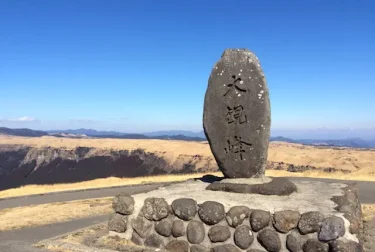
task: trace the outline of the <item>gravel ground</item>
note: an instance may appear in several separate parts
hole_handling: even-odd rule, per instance
[[[91,226],[87,228],[70,234],[64,237],[62,237],[56,240],[50,241],[37,243],[35,246],[55,252],[104,252],[110,251],[112,252],[116,251],[127,252],[168,252],[160,249],[155,249],[140,247],[133,244],[118,237],[108,237],[107,221],[105,222],[94,226]]]
[[[361,233],[360,238],[363,242],[364,246],[364,251],[369,252],[375,252],[375,218],[374,218],[370,221],[364,222],[364,228],[362,234]]]

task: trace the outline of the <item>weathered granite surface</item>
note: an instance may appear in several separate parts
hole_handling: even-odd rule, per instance
[[[213,154],[220,169],[226,177],[235,178],[241,178],[256,177],[264,174],[266,166],[271,124],[269,93],[265,78],[258,59],[253,53],[246,49],[226,49],[222,55],[221,59],[215,64],[209,77],[207,90],[205,95],[203,119],[204,131],[209,142]]]
[[[344,193],[344,195],[338,196],[333,197],[333,201],[337,204],[336,210],[344,213],[345,218],[349,220],[350,224],[350,232],[353,233],[358,233],[360,229],[364,228],[363,227],[362,216],[362,211],[358,195],[358,187],[356,187],[356,184],[353,184],[349,185],[343,189]]]
[[[261,184],[250,184],[230,183],[229,179],[227,183],[221,181],[219,182],[214,182],[207,186],[206,190],[221,191],[238,193],[249,194],[275,195],[289,195],[297,190],[296,185],[286,178],[279,177],[271,180],[272,181],[267,183]]]

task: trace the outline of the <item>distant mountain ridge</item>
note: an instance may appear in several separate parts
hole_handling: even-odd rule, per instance
[[[115,131],[99,131],[91,129],[78,129],[56,130],[43,131],[27,129],[13,129],[2,127],[0,127],[0,134],[18,136],[37,137],[51,135],[58,137],[87,138],[87,137],[104,138],[134,139],[153,139],[172,140],[195,141],[206,141],[206,139],[203,131],[199,132],[183,131],[174,130],[170,131],[160,131],[137,134],[122,133]],[[334,139],[321,140],[313,139],[295,139],[278,136],[276,137],[272,136],[269,141],[277,141],[309,145],[318,146],[346,147],[359,148],[375,148],[375,140],[365,140],[360,138]]]
[[[279,136],[280,137],[271,137],[270,141],[278,141],[292,143],[308,145],[319,146],[345,147],[360,148],[375,148],[375,140],[364,140],[360,138],[336,139],[338,140],[332,139],[325,140],[307,139],[292,139]]]
[[[170,136],[179,135],[183,135],[187,137],[205,138],[205,135],[203,131],[197,132],[187,131],[171,130],[169,131],[160,131],[144,133],[143,134],[150,137],[159,136]]]
[[[59,134],[63,133],[68,134],[74,134],[81,135],[94,136],[113,135],[113,136],[118,135],[125,135],[125,133],[122,133],[114,131],[98,131],[93,129],[89,129],[79,128],[81,129],[76,129],[58,130],[51,130],[47,131],[48,133],[53,134]]]
[[[48,133],[44,131],[34,130],[28,129],[26,128],[12,129],[4,127],[0,127],[0,134],[7,135],[20,136],[37,137],[44,136],[48,135]]]
[[[197,132],[187,131],[175,130],[165,131],[147,132],[138,134],[130,133],[125,133],[114,131],[99,131],[92,129],[87,129],[81,128],[79,129],[55,130],[50,130],[46,132],[54,134],[58,133],[75,134],[78,134],[90,136],[105,136],[107,135],[114,136],[135,135],[151,137],[170,136],[181,136],[199,138],[205,138],[205,135],[203,131]]]
[[[189,131],[170,131],[174,133],[172,134],[167,131],[163,131],[148,133],[139,134],[133,133],[124,133],[113,131],[99,131],[91,129],[77,129],[75,130],[71,129],[66,130],[53,130],[47,131],[49,135],[60,136],[60,137],[64,134],[86,136],[100,138],[109,138],[132,139],[156,139],[173,140],[196,141],[205,141],[206,139],[203,132],[203,137],[199,137],[199,133],[197,134],[190,134],[184,135]]]

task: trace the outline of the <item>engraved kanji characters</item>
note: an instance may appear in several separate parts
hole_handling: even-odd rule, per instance
[[[226,153],[231,152],[239,155],[240,159],[240,160],[244,160],[243,157],[243,153],[247,152],[246,151],[244,148],[244,145],[248,146],[252,146],[253,145],[245,141],[243,141],[241,137],[235,136],[234,139],[235,139],[234,143],[231,143],[231,140],[227,139],[227,147],[224,148],[225,152]]]
[[[227,147],[224,148],[225,154],[230,152],[238,155],[240,160],[244,160],[243,155],[246,151],[245,146],[253,146],[249,142],[243,141],[241,137],[236,135],[234,138],[234,142],[227,138]],[[227,105],[227,113],[225,119],[228,124],[237,123],[242,124],[247,122],[247,115],[244,114],[244,107],[240,104],[233,107]],[[234,75],[232,75],[233,83],[227,84],[225,85],[228,89],[224,95],[225,97],[233,88],[236,93],[241,92],[247,92],[247,90],[238,85],[244,84],[242,78],[238,78]],[[240,94],[237,95],[240,96]]]
[[[247,123],[247,116],[243,114],[243,107],[242,105],[238,105],[233,107],[227,106],[227,110],[226,119],[227,123],[230,124],[234,122],[238,122],[240,124]]]
[[[223,95],[225,96],[234,88],[237,93],[237,90],[241,92],[246,92],[246,89],[240,87],[239,84],[243,84],[243,80],[240,78],[238,77],[237,79],[235,75],[232,75],[233,81],[233,83],[227,84],[226,85],[228,88],[227,92]]]

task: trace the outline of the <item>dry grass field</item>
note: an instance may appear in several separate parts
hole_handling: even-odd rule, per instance
[[[362,212],[364,221],[369,221],[374,219],[375,217],[375,204],[363,204],[362,207]]]
[[[56,223],[93,216],[108,214],[113,211],[111,207],[112,199],[111,197],[105,198],[83,200],[36,205],[21,207],[2,209],[0,211],[0,232],[2,231],[18,229],[27,227],[38,226],[49,224]]]
[[[159,155],[172,162],[180,155],[198,155],[206,157],[212,157],[211,151],[207,142],[194,142],[182,141],[160,140],[101,139],[82,139],[47,137],[34,138],[28,137],[0,136],[0,145],[5,144],[15,144],[38,147],[49,147],[72,149],[78,147],[92,147],[105,149],[124,150],[132,150],[141,149]],[[330,167],[355,172],[364,171],[365,174],[375,176],[375,151],[349,148],[324,148],[281,142],[271,142],[268,155],[268,160],[272,162],[282,162],[297,165],[308,165],[325,168]]]
[[[34,247],[38,248],[47,249],[48,251],[63,252],[78,252],[76,245],[80,248],[79,251],[97,251],[96,248],[101,248],[100,252],[104,249],[110,249],[111,251],[134,252],[147,252],[144,248],[133,243],[129,240],[123,239],[117,236],[109,236],[107,230],[107,223],[101,223],[69,234],[58,239],[56,244],[43,241],[41,241],[33,245]],[[83,245],[86,247],[84,248],[80,247]],[[156,251],[161,251],[160,249]],[[71,247],[74,246],[74,249]],[[88,249],[88,247],[92,249]]]
[[[271,162],[282,162],[287,164],[300,165],[309,165],[323,169],[314,171],[296,172],[289,172],[281,170],[267,170],[266,176],[286,176],[309,177],[331,178],[351,180],[360,180],[375,181],[375,151],[349,148],[325,148],[280,142],[271,142],[267,159]],[[197,155],[204,157],[213,158],[207,142],[194,142],[159,140],[138,140],[116,139],[79,139],[48,137],[33,138],[27,137],[0,136],[0,145],[9,144],[15,144],[36,147],[50,147],[70,149],[78,147],[91,147],[103,149],[126,150],[132,150],[141,149],[159,156],[172,163],[176,161],[178,157],[185,156],[185,157]],[[190,178],[200,176],[204,174],[190,174],[186,175],[166,175],[150,177],[130,178],[109,178],[69,184],[41,185],[29,185],[18,188],[0,191],[0,198],[61,191],[94,188],[135,184],[150,182],[160,182],[181,181]],[[325,172],[322,170],[328,167],[345,170],[350,173],[337,172],[331,173]],[[213,173],[217,176],[221,176],[221,173]]]

